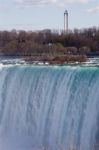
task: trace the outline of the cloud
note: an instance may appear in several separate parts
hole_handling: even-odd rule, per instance
[[[57,2],[57,0],[15,0],[16,3],[22,5],[42,5],[49,4],[53,4]]]
[[[92,13],[93,13],[97,12],[95,13],[99,12],[99,6],[96,6],[96,7],[88,9],[87,8],[87,12]]]
[[[13,0],[19,5],[27,6],[38,5],[44,5],[49,4],[58,6],[62,7],[67,4],[78,3],[87,3],[91,1],[92,0],[61,0],[61,3],[60,0]]]
[[[92,0],[65,0],[66,3],[87,3],[91,1]]]

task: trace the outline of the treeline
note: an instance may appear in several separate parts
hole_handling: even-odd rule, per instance
[[[51,32],[53,31],[49,30],[45,30],[37,32],[29,31],[18,31],[14,30],[10,31],[0,31],[0,54],[3,55],[28,55],[47,54],[68,54],[72,54],[76,55],[81,54],[87,54],[91,52],[99,52],[99,29],[95,28],[81,29],[83,30],[74,29],[73,31],[69,31],[68,35],[63,33],[65,32],[61,32],[60,35],[58,31]]]

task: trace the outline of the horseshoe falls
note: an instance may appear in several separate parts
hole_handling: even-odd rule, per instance
[[[42,150],[45,148],[48,150],[96,150],[97,144],[99,147],[99,68],[95,66],[91,67],[79,66],[57,66],[19,65],[15,65],[9,66],[1,66],[0,69],[0,150]]]

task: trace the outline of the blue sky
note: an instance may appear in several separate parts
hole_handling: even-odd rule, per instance
[[[83,28],[95,26],[99,27],[99,0],[0,0],[0,30],[22,29],[27,30],[32,30],[51,29],[63,29],[63,14],[65,9],[67,9],[69,13],[69,27],[70,29],[79,28]]]

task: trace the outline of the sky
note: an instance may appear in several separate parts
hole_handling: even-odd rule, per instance
[[[79,29],[92,27],[94,26],[99,27],[99,0],[0,0],[0,30],[10,30],[14,29],[21,30],[36,30],[49,29],[53,30],[57,29],[59,30],[63,29],[64,25],[64,11],[67,10],[68,10],[69,16],[69,29],[79,28]]]

